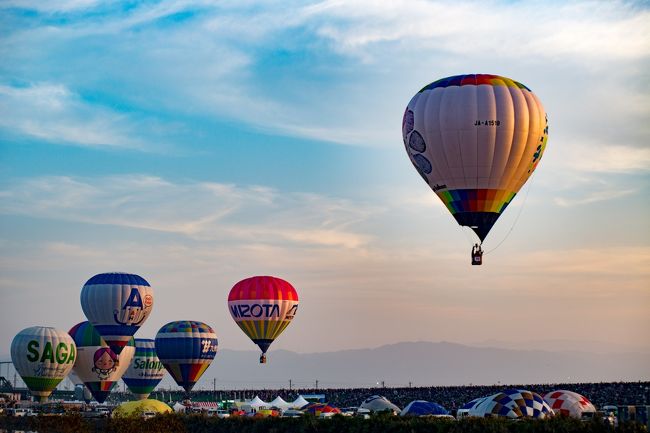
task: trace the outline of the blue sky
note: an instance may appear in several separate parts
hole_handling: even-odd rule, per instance
[[[5,1],[0,4],[0,291],[0,355],[7,354],[13,334],[37,323],[68,329],[84,318],[79,305],[79,288],[95,273],[124,270],[144,276],[156,290],[156,308],[138,336],[153,337],[159,327],[174,319],[204,320],[216,329],[223,348],[254,349],[227,314],[226,296],[233,284],[253,274],[273,274],[293,282],[303,302],[295,321],[272,347],[307,352],[367,347],[407,340],[470,342],[486,341],[591,340],[648,348],[647,331],[650,327],[650,201],[648,197],[650,162],[650,10],[644,2],[375,1],[269,2],[223,1],[110,2],[87,0],[50,1]],[[400,127],[404,107],[419,88],[443,76],[477,72],[504,75],[525,83],[540,97],[549,115],[549,145],[538,170],[494,228],[486,243],[485,267],[469,267],[470,234],[459,227],[413,169],[403,149]]]

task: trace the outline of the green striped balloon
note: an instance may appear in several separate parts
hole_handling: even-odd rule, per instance
[[[11,347],[11,355],[13,364],[32,394],[41,402],[45,401],[56,387],[68,374],[74,365],[77,353],[76,346],[71,337],[64,331],[49,327],[36,326],[22,330],[14,337]]]

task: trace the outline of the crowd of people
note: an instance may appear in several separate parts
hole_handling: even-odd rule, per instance
[[[300,395],[324,395],[325,401],[336,407],[349,407],[358,406],[363,400],[372,395],[382,395],[398,406],[403,407],[413,400],[423,400],[432,401],[440,404],[449,410],[454,411],[466,403],[476,398],[491,395],[508,388],[526,389],[542,395],[548,392],[561,389],[573,391],[585,396],[598,408],[608,404],[619,405],[650,405],[650,382],[611,382],[607,383],[575,383],[506,385],[407,387],[347,388],[338,388],[284,389],[195,391],[191,392],[191,399],[198,401],[209,401],[233,399],[251,399],[257,396],[268,403],[278,396],[291,403]],[[159,391],[161,399],[174,401],[183,399],[183,393],[179,391]]]

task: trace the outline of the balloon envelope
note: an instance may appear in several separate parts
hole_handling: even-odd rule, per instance
[[[377,395],[373,395],[364,400],[359,407],[365,409],[375,412],[379,412],[388,411],[396,413],[400,413],[401,409],[387,399],[386,397]]]
[[[535,169],[545,150],[548,136],[547,115],[537,96],[525,85],[505,77],[485,74],[469,74],[444,78],[427,85],[412,98],[405,111],[402,124],[402,134],[407,153],[416,170],[443,202],[458,224],[472,228],[482,242],[496,221]]]
[[[216,355],[218,346],[217,336],[212,328],[204,323],[196,321],[175,321],[164,325],[158,332],[155,339],[155,346],[158,357],[179,386],[189,392],[208,367]]]
[[[432,416],[449,415],[449,413],[444,407],[439,404],[432,402],[421,400],[414,400],[409,403],[400,413],[401,416]]]
[[[297,292],[291,284],[280,278],[269,276],[255,276],[241,281],[234,285],[228,296],[228,306],[232,317],[245,334],[265,353],[273,341],[280,335],[293,319],[297,311],[299,301]]]
[[[165,370],[163,365],[156,353],[155,346],[155,341],[150,339],[135,339],[135,354],[130,365],[122,378],[132,393],[139,399],[146,399],[164,377]]]
[[[15,369],[20,375],[32,394],[41,401],[45,401],[60,382],[66,377],[73,367],[77,354],[75,343],[69,335],[64,331],[49,327],[35,326],[20,331],[14,338],[11,345],[11,356]]]
[[[492,417],[496,416],[510,418],[544,418],[553,416],[553,411],[540,395],[531,391],[514,389],[507,389],[502,392],[489,396],[485,398],[471,409],[470,408],[469,416],[486,417]]]
[[[545,394],[544,399],[553,410],[555,414],[569,416],[576,418],[581,418],[584,413],[595,413],[596,409],[588,399],[582,395],[568,390],[557,390]]]
[[[327,414],[331,413],[334,414],[340,414],[341,410],[338,408],[329,405],[325,403],[311,403],[301,409],[306,412],[314,415],[318,417],[319,416],[324,413]]]
[[[69,332],[77,347],[77,359],[72,370],[75,374],[90,391],[97,402],[103,403],[127,369],[135,353],[134,342],[132,338],[119,355],[115,354],[96,330],[89,322],[85,321],[74,326]]]
[[[81,305],[85,315],[113,351],[119,355],[123,347],[127,345],[131,338],[148,317],[152,310],[154,301],[153,290],[147,281],[138,275],[125,273],[104,273],[96,275],[87,281],[81,292]]]
[[[172,409],[165,403],[154,399],[147,399],[135,401],[125,402],[119,405],[113,412],[113,417],[123,417],[136,416],[140,415],[144,412],[154,412],[158,414],[167,413],[171,413]]]

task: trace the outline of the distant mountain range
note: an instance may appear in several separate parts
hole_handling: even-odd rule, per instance
[[[444,385],[514,384],[598,382],[650,380],[650,352],[646,350],[612,352],[609,345],[601,353],[573,350],[520,350],[492,347],[478,347],[445,342],[404,342],[375,348],[316,353],[299,353],[283,350],[269,351],[267,364],[260,365],[258,352],[221,349],[195,389],[237,389],[288,388],[290,379],[294,388],[315,388],[317,380],[319,388],[377,387],[383,384],[387,387]],[[162,387],[178,388],[167,375]],[[497,342],[484,342],[480,345],[501,344]],[[596,345],[593,349],[601,349],[603,345]],[[2,373],[7,375],[8,371],[3,367]]]
[[[385,386],[417,386],[485,384],[516,384],[650,380],[650,352],[593,353],[573,351],[516,350],[486,347],[476,347],[444,342],[407,342],[382,346],[378,348],[304,354],[281,350],[269,352],[267,365],[258,364],[258,353],[247,351],[221,350],[199,387],[212,389],[214,377],[219,388],[286,388],[290,378],[294,387],[315,387],[317,379],[319,387],[343,388],[348,387],[373,387],[384,382]]]

